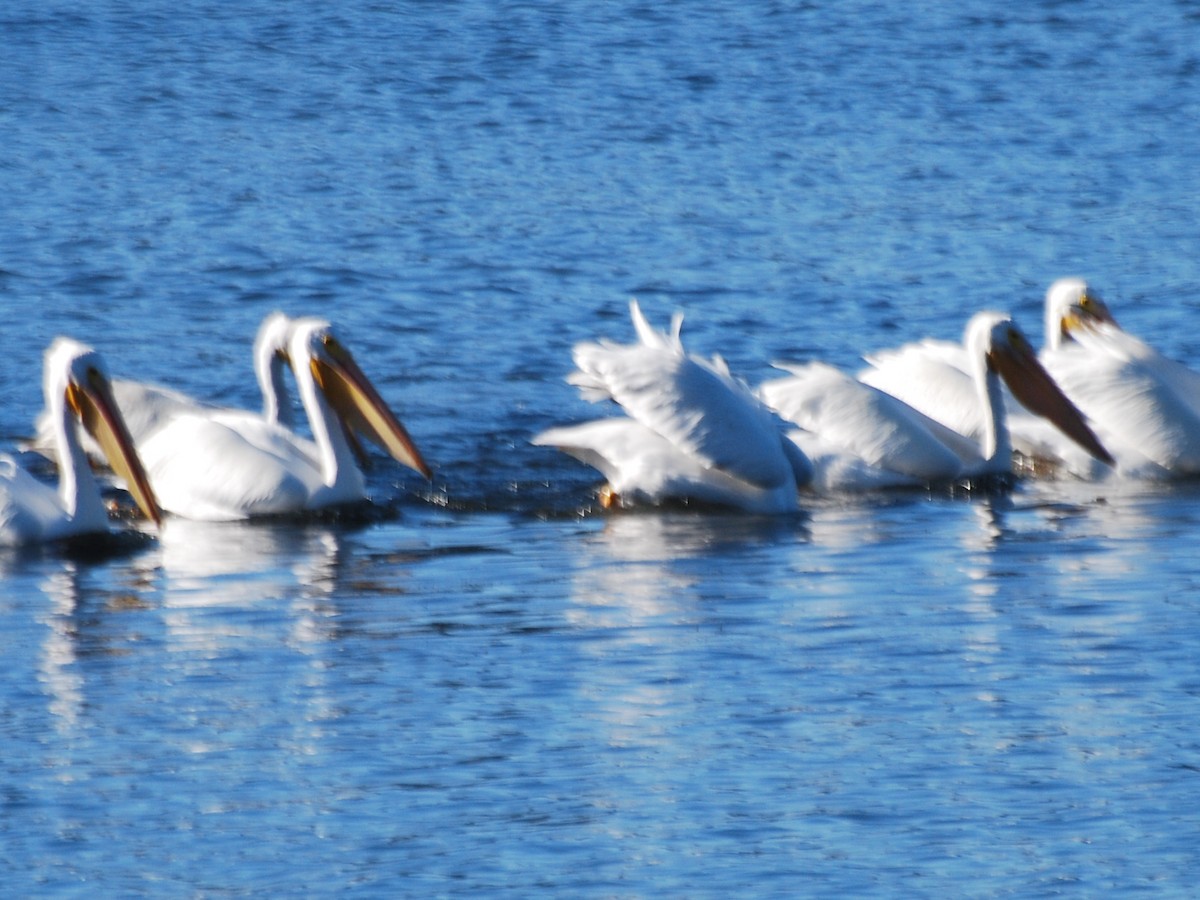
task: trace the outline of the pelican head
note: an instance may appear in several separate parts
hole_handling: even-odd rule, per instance
[[[1047,419],[1094,457],[1112,466],[1115,461],[1089,427],[1082,413],[1063,392],[1039,361],[1036,353],[1021,330],[1008,315],[992,312],[980,312],[968,322],[965,341],[973,359],[983,359],[987,371],[1002,378],[1018,401],[1028,410]]]
[[[113,397],[110,380],[101,357],[92,349],[69,338],[61,337],[55,340],[45,353],[44,388],[47,407],[51,409],[67,409],[99,445],[114,472],[125,481],[128,490],[142,512],[157,525],[161,525],[162,512],[123,418]]]
[[[419,472],[428,479],[433,475],[405,429],[355,362],[350,352],[335,336],[329,322],[315,318],[293,319],[289,355],[292,366],[307,364],[317,386],[331,409],[348,431],[359,433],[376,443],[397,461]]]
[[[1048,289],[1045,300],[1045,337],[1047,349],[1058,350],[1062,343],[1072,341],[1072,330],[1103,322],[1115,325],[1115,320],[1105,302],[1090,288],[1085,280],[1075,277],[1058,279]]]

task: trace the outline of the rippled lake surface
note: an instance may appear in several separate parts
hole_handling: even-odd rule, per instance
[[[78,559],[47,552],[1,554],[0,892],[10,896],[447,895],[673,896],[806,895],[999,896],[1189,894],[1200,873],[1200,486],[1049,482],[988,496],[904,494],[810,500],[795,518],[683,512],[596,513],[594,472],[527,441],[539,429],[596,415],[563,381],[576,340],[631,337],[626,301],[636,295],[655,322],[684,310],[686,343],[758,383],[774,359],[819,359],[852,368],[861,353],[928,335],[953,338],[978,308],[1006,308],[1039,337],[1044,288],[1062,274],[1087,275],[1129,329],[1176,358],[1200,367],[1200,17],[1189,3],[569,3],[15,3],[0,8],[0,304],[6,327],[0,374],[0,439],[11,452],[39,411],[41,350],[61,332],[93,343],[117,375],[158,381],[228,405],[256,406],[248,353],[256,324],[271,309],[328,316],[437,470],[432,486],[380,459],[369,476],[380,514],[367,521],[240,525],[170,522],[158,540],[110,559]]]

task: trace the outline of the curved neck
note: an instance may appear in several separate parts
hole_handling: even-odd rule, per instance
[[[1056,306],[1048,305],[1045,312],[1044,333],[1045,348],[1050,351],[1058,351],[1064,342],[1062,317]]]
[[[352,488],[361,494],[365,483],[361,472],[355,463],[352,451],[347,441],[340,421],[329,405],[323,393],[317,385],[309,362],[306,357],[304,363],[297,367],[295,373],[302,405],[307,415],[314,440],[317,446],[323,483],[326,487],[336,490]]]
[[[46,401],[51,413],[54,431],[54,442],[59,470],[59,483],[58,494],[64,510],[71,520],[79,522],[102,522],[107,520],[107,511],[104,506],[98,484],[92,475],[88,459],[79,439],[76,420],[67,406],[64,391],[47,390]]]
[[[1003,396],[999,374],[988,365],[987,356],[981,353],[974,359],[976,388],[984,411],[984,429],[981,441],[981,452],[984,462],[984,473],[1008,472],[1011,468],[1012,447],[1010,434],[1007,426]]]
[[[257,354],[255,360],[256,375],[263,398],[263,417],[268,422],[277,424],[290,430],[294,429],[294,418],[288,398],[286,384],[284,380],[284,362],[279,355],[272,351]]]

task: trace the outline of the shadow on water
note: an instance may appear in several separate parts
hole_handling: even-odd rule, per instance
[[[806,543],[811,540],[811,513],[805,511],[784,515],[757,515],[697,505],[677,504],[653,508],[640,508],[610,511],[590,509],[580,517],[604,523],[596,538],[611,548],[617,557],[636,561],[650,558],[669,559],[673,557],[722,556],[756,544]]]
[[[155,536],[147,532],[131,528],[115,530],[107,533],[79,535],[48,542],[0,548],[0,572],[26,566],[61,560],[84,565],[92,564],[96,565],[128,559],[153,548],[157,542]]]

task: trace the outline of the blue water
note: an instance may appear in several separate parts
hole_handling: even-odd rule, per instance
[[[0,8],[0,312],[0,443],[10,450],[40,409],[40,352],[60,332],[92,342],[116,374],[166,383],[225,404],[256,406],[248,349],[257,322],[272,309],[329,316],[437,470],[433,486],[380,460],[369,478],[384,515],[366,524],[210,525],[172,522],[159,542],[111,560],[81,561],[44,553],[1,556],[0,892],[6,895],[723,896],[742,894],[980,896],[1188,894],[1200,873],[1200,562],[1198,486],[1025,484],[1008,497],[884,496],[809,501],[802,516],[777,519],[695,513],[592,514],[594,472],[527,439],[541,428],[595,415],[564,381],[576,340],[629,337],[630,295],[659,323],[684,309],[686,342],[757,383],[775,358],[817,359],[852,368],[860,353],[923,336],[955,337],[976,309],[1006,308],[1038,337],[1042,292],[1059,275],[1087,275],[1129,331],[1200,367],[1200,18],[1189,3],[640,3],[77,3],[14,1]]]

